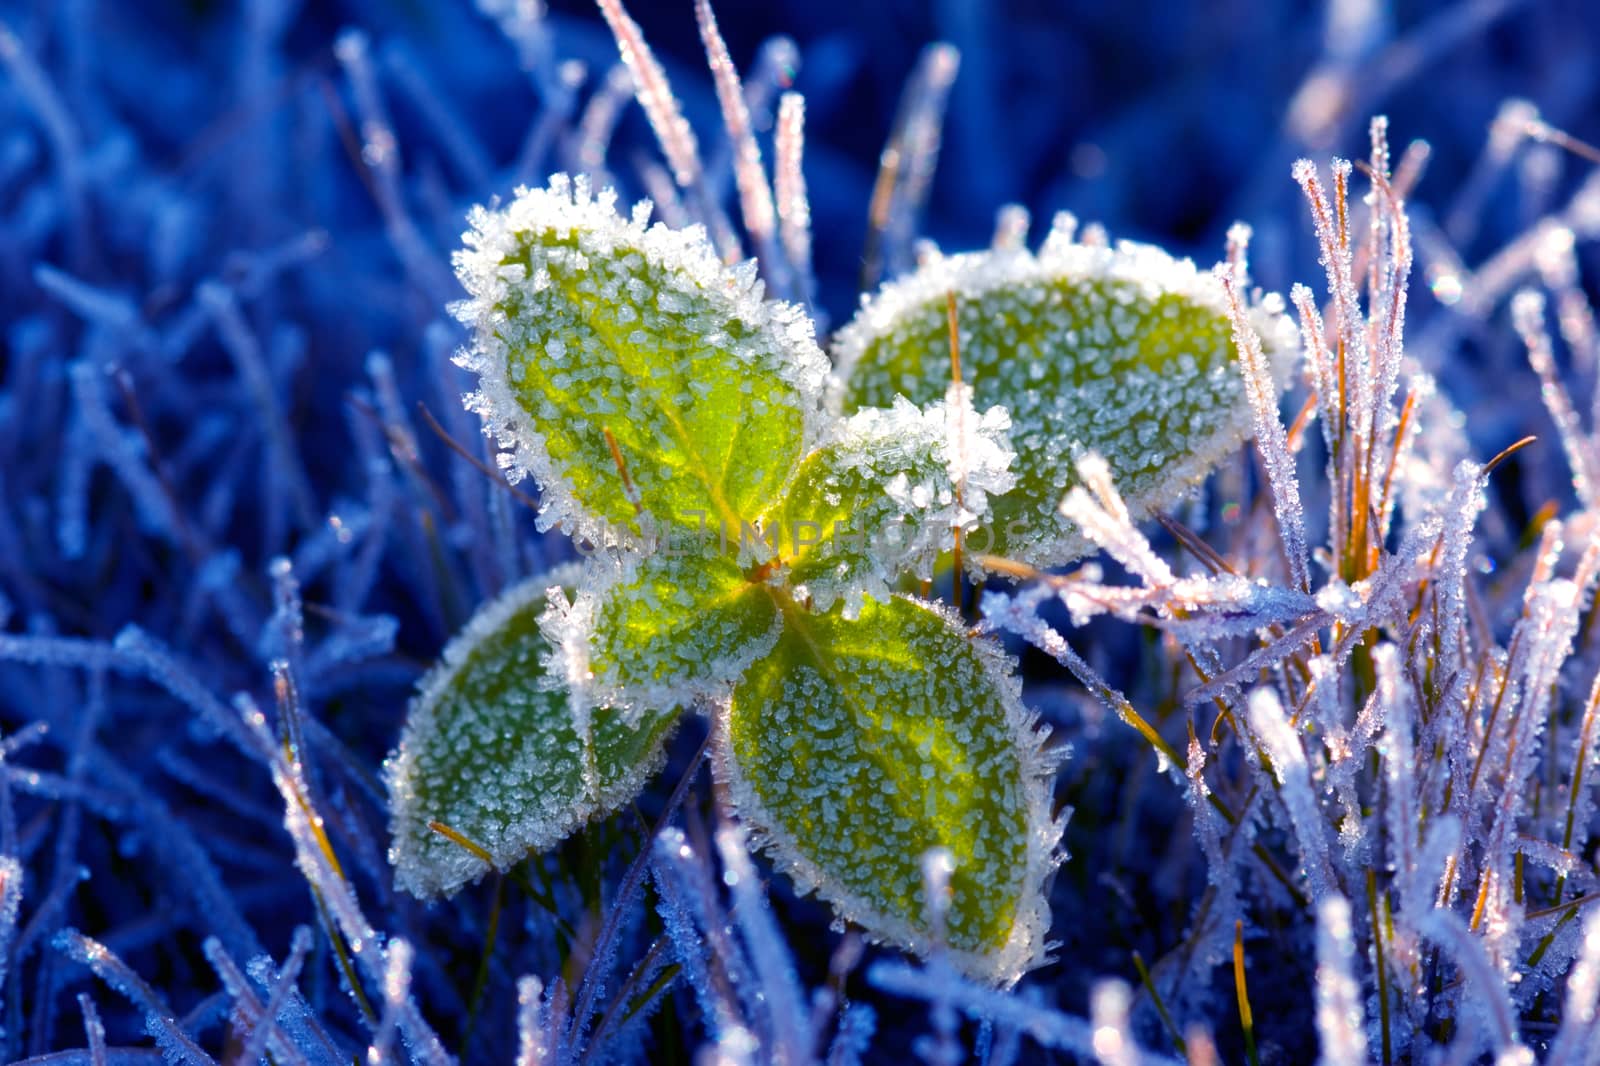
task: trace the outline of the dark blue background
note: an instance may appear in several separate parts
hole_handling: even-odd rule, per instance
[[[371,462],[388,454],[374,428],[367,353],[388,351],[429,472],[447,484],[448,453],[413,414],[420,400],[449,424],[463,381],[441,372],[426,341],[455,285],[418,286],[397,258],[361,167],[345,142],[357,104],[332,49],[343,28],[363,28],[376,51],[403,46],[421,83],[490,166],[478,182],[454,164],[444,136],[388,73],[379,78],[398,137],[405,203],[440,265],[459,239],[466,207],[509,193],[509,170],[542,98],[498,29],[465,1],[299,3],[275,45],[253,49],[242,3],[2,0],[0,18],[50,80],[78,145],[67,169],[15,67],[0,76],[0,593],[10,608],[4,634],[109,639],[131,623],[168,643],[208,691],[272,697],[262,651],[208,606],[225,585],[261,618],[270,608],[267,560],[302,547],[326,514],[368,501]],[[1423,137],[1434,153],[1412,206],[1476,265],[1563,201],[1593,167],[1557,153],[1547,185],[1521,162],[1486,185],[1472,179],[1496,112],[1512,96],[1530,99],[1551,123],[1600,139],[1600,8],[1588,0],[1394,4],[1360,38],[1328,30],[1325,5],[1251,0],[1182,3],[774,2],[718,5],[734,61],[746,70],[764,39],[785,32],[798,42],[808,114],[806,158],[822,304],[836,324],[854,308],[873,175],[905,81],[924,45],[949,40],[963,53],[923,232],[950,250],[986,244],[1001,204],[1024,203],[1041,233],[1056,209],[1212,262],[1234,219],[1256,227],[1256,279],[1273,288],[1321,278],[1290,164],[1298,155],[1365,154],[1366,117],[1386,111],[1397,148]],[[107,940],[183,1013],[218,988],[198,949],[210,921],[184,893],[194,872],[164,867],[151,826],[127,798],[95,806],[64,859],[53,851],[71,804],[22,790],[15,801],[30,920],[49,886],[84,865],[3,985],[6,1058],[83,1045],[71,996],[94,986],[118,1043],[142,1040],[139,1019],[49,947],[49,934],[66,924]],[[1055,901],[1062,961],[1034,977],[1049,999],[1079,1010],[1092,977],[1131,974],[1130,949],[1154,959],[1180,938],[1201,873],[1177,825],[1182,803],[1114,722],[1104,728],[1030,659],[1039,705],[1077,745],[1059,794],[1079,807]],[[282,958],[292,926],[315,920],[263,770],[236,758],[154,685],[116,678],[95,735],[99,749],[193,833],[273,955]],[[429,590],[419,496],[402,483],[370,588],[349,609],[398,621],[394,648],[336,671],[310,706],[370,772],[395,740],[409,687],[474,603],[493,592],[450,546],[451,597]],[[261,253],[316,230],[325,245],[240,298],[307,472],[314,512],[306,522],[260,476],[262,414],[211,326],[201,326],[171,361],[144,340],[181,334],[201,280],[244,286]],[[1449,350],[1429,352],[1483,457],[1525,432],[1549,432],[1501,307],[1452,329]],[[375,922],[425,946],[419,991],[452,1049],[461,1031],[459,997],[475,970],[485,900],[481,890],[428,913],[388,893],[380,860],[358,878]],[[205,531],[204,551],[185,548],[100,456],[86,475],[83,417],[68,380],[71,364],[127,374],[108,402],[132,453],[159,461],[174,505]],[[52,732],[15,762],[64,774],[89,695],[83,671],[25,662],[0,654],[0,733],[43,719]],[[720,127],[689,0],[634,2],[631,10],[660,54],[708,153]],[[515,914],[471,1059],[510,1056],[511,977],[555,967],[549,935],[524,907]],[[1263,1041],[1303,1054],[1309,1037],[1304,956],[1281,944],[1258,955]],[[609,32],[588,4],[561,0],[549,16],[556,55],[584,60],[593,83],[617,58]],[[1550,447],[1518,456],[1498,482],[1510,529],[1565,479]],[[829,940],[824,909],[790,897],[780,878],[774,890],[806,978],[819,980]],[[1291,102],[1316,70],[1344,77],[1349,92],[1332,122],[1296,127]],[[629,108],[610,159],[633,196],[632,159],[655,148],[639,111]],[[313,996],[352,1046],[362,1030],[321,957]],[[336,579],[308,581],[313,642],[335,633]],[[924,1022],[914,1006],[879,1003],[884,1057]],[[1440,320],[1420,263],[1411,310],[1414,334]],[[686,996],[682,1029],[657,1029],[658,1053],[696,1041]],[[382,810],[353,800],[365,838],[381,855]],[[83,551],[67,551],[60,526],[78,504],[86,515]],[[203,765],[239,805],[232,810],[174,761]],[[1100,654],[1111,667],[1136,661],[1124,637],[1107,638]],[[106,304],[69,296],[45,265],[89,286]]]

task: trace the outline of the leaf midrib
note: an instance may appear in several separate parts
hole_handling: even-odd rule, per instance
[[[728,502],[722,491],[721,481],[712,478],[704,457],[700,455],[676,410],[668,405],[652,385],[651,375],[638,373],[637,367],[625,357],[631,351],[597,315],[591,302],[580,298],[574,281],[564,272],[558,277],[552,272],[553,277],[570,304],[576,308],[578,316],[612,351],[620,367],[639,384],[639,389],[668,421],[677,438],[677,442],[692,462],[687,466],[710,496],[723,521],[738,529],[742,520]],[[642,251],[629,247],[629,251],[635,252],[648,262]]]
[[[786,589],[769,587],[769,593],[784,619],[785,632],[793,632],[805,645],[817,669],[840,695],[841,702],[852,712],[868,714],[881,724],[879,716],[868,711],[862,703],[853,696],[851,688],[843,683],[839,669],[804,620],[810,612],[795,602]],[[910,814],[915,821],[921,822],[920,806],[914,808],[908,805],[903,792],[897,789],[891,801],[898,810]],[[863,755],[881,767],[888,768],[887,760],[874,751],[862,751]],[[1016,887],[1020,898],[1020,882]]]

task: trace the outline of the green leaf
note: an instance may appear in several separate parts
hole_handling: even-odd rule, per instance
[[[665,544],[651,557],[595,558],[571,607],[554,602],[541,621],[546,638],[561,649],[568,684],[585,694],[586,702],[629,708],[686,707],[701,698],[723,698],[752,661],[771,651],[783,624],[770,586],[743,571],[713,537],[707,542],[695,537]]]
[[[1057,507],[1074,481],[1072,459],[1091,450],[1104,456],[1135,519],[1173,502],[1251,434],[1251,417],[1220,282],[1152,246],[1124,242],[1114,247],[1074,242],[1069,221],[1063,218],[1037,255],[1020,248],[934,258],[870,299],[836,339],[837,385],[831,402],[845,412],[889,403],[898,393],[922,404],[942,396],[951,377],[946,294],[956,295],[961,369],[978,405],[1001,404],[1010,412],[1018,487],[995,503],[992,520],[971,538],[971,551],[1009,556],[1037,566],[1059,565],[1087,552],[1091,547]],[[1259,298],[1251,312],[1269,357],[1283,375],[1298,339],[1279,297]]]
[[[920,860],[931,848],[947,848],[955,862],[946,939],[956,963],[975,976],[1004,984],[1041,959],[1049,915],[1044,889],[1060,830],[1049,818],[1047,784],[1051,766],[1002,653],[991,641],[969,635],[956,618],[920,602],[900,597],[866,605],[858,619],[786,609],[784,631],[773,653],[752,666],[734,692],[724,725],[719,763],[743,819],[754,827],[802,889],[814,888],[842,914],[878,937],[923,953],[931,947]]]
[[[752,262],[729,268],[718,259],[698,227],[682,231],[646,225],[650,204],[642,201],[627,220],[618,215],[611,189],[591,198],[587,180],[555,176],[547,189],[524,190],[502,211],[475,210],[455,268],[470,296],[453,310],[473,330],[474,344],[460,361],[479,375],[479,390],[468,399],[503,445],[502,461],[512,478],[531,475],[543,491],[541,521],[601,542],[641,547],[657,529],[725,523],[733,535],[771,503],[818,430],[820,394],[827,363],[814,341],[810,320],[797,307],[763,300]],[[605,434],[612,433],[626,471],[626,481]]]
[[[956,530],[970,531],[990,510],[990,496],[1006,493],[1016,482],[1008,470],[1013,454],[1005,434],[1010,421],[999,406],[980,415],[962,393],[921,410],[901,396],[888,408],[868,408],[836,423],[827,441],[803,460],[795,482],[765,524],[780,545],[779,554],[788,568],[786,583],[823,612],[842,599],[846,617],[855,617],[866,598],[888,600],[895,580],[906,572],[927,580],[940,553],[952,547]]]
[[[567,694],[551,686],[541,663],[549,649],[537,627],[549,587],[573,581],[574,567],[523,582],[481,608],[466,628],[451,641],[411,705],[398,749],[384,763],[391,808],[391,859],[399,885],[423,899],[451,893],[488,871],[490,863],[429,827],[440,822],[487,852],[494,868],[507,869],[530,853],[550,847],[588,819],[607,814],[631,800],[662,761],[664,741],[677,723],[677,715],[654,710],[630,715],[607,707],[576,714]]]

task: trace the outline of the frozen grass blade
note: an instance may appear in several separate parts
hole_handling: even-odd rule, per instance
[[[621,118],[626,103],[634,97],[635,85],[632,72],[626,64],[617,64],[610,69],[600,87],[593,92],[585,107],[574,135],[574,144],[569,148],[574,172],[590,175],[595,184],[602,187],[611,183],[604,165],[616,127]]]
[[[680,188],[691,189],[701,181],[702,169],[695,135],[681,111],[664,72],[645,40],[639,28],[619,0],[598,0],[599,6],[616,39],[623,62],[632,74],[638,101],[646,114],[672,170],[674,179]]]
[[[1027,1002],[1021,998],[972,984],[948,971],[920,970],[901,963],[879,962],[869,968],[867,978],[871,985],[888,993],[929,1001],[939,997],[945,998],[968,1017],[1013,1029],[1027,1036],[1041,1047],[1065,1052],[1087,1059],[1099,1058],[1097,1027],[1090,1021]],[[1177,1059],[1140,1049],[1134,1044],[1131,1050],[1145,1066],[1175,1066]],[[1118,1046],[1122,1046],[1123,1034],[1117,1034]]]
[[[292,505],[292,513],[302,529],[316,525],[316,507],[308,481],[258,340],[251,330],[232,290],[219,282],[209,281],[201,284],[197,292],[199,302],[213,318],[225,349],[233,361],[235,369],[260,413],[268,444],[267,491],[276,493],[274,482],[280,482]],[[269,551],[277,551],[282,531],[267,537]]]
[[[24,871],[21,862],[11,854],[0,855],[0,989],[5,988],[6,970],[12,955],[12,949],[18,922],[18,914],[23,892]],[[0,789],[9,789],[9,784],[0,782]],[[14,843],[8,839],[7,845],[14,849]],[[4,1036],[4,1029],[0,1026],[0,1036]]]
[[[870,291],[886,268],[890,275],[900,274],[911,266],[910,246],[920,210],[928,194],[941,144],[945,107],[960,64],[960,53],[953,45],[941,42],[927,45],[903,91],[892,132],[880,156],[879,167],[868,211],[868,233],[863,254],[861,289]]]
[[[285,802],[285,824],[295,845],[297,862],[320,909],[328,916],[327,930],[339,952],[347,955],[368,981],[387,992],[390,988],[390,949],[362,911],[353,888],[331,846],[322,816],[310,803],[310,789],[299,765],[288,761],[272,746],[261,711],[243,701],[239,709],[246,730],[271,754],[268,760],[274,782]],[[393,1005],[395,1024],[414,1059],[430,1066],[449,1066],[451,1060],[410,996]],[[370,1026],[379,1022],[371,1012],[354,969],[346,971],[350,994],[362,1005]]]
[[[43,129],[51,145],[54,165],[59,177],[66,215],[70,220],[74,263],[86,264],[90,254],[90,236],[85,228],[86,168],[82,135],[58,89],[30,51],[6,23],[0,21],[0,61]]]
[[[1559,379],[1554,359],[1551,340],[1544,319],[1545,303],[1543,295],[1533,290],[1523,290],[1512,301],[1513,321],[1526,346],[1529,361],[1541,381],[1541,395],[1555,425],[1572,473],[1572,484],[1579,501],[1585,508],[1600,510],[1600,447],[1583,432],[1580,420],[1567,389]]]
[[[275,1015],[266,1010],[244,974],[215,938],[208,938],[203,947],[206,957],[222,981],[227,993],[232,1000],[232,1021],[235,1027],[246,1035],[246,1049],[258,1043],[262,1049],[270,1046],[274,1059],[281,1059],[292,1066],[307,1066],[307,1060],[299,1050],[281,1039],[277,1039]],[[240,1060],[246,1062],[259,1062],[260,1050],[254,1058]]]
[[[718,27],[709,0],[695,0],[695,14],[709,62],[728,137],[733,147],[735,176],[744,224],[754,243],[765,275],[777,296],[788,299],[790,295],[790,272],[777,246],[773,191],[768,181],[759,146],[754,135],[745,91]]]
[[[1362,1013],[1362,993],[1353,971],[1356,953],[1350,904],[1342,896],[1329,896],[1319,905],[1317,929],[1317,1024],[1322,1050],[1320,1066],[1362,1066],[1368,1060]]]
[[[79,993],[77,998],[88,1044],[90,1066],[108,1066],[108,1056],[105,1041],[105,1029],[93,1000],[89,993]]]
[[[101,943],[70,929],[57,936],[54,946],[69,958],[89,968],[112,988],[134,1004],[143,1014],[147,1030],[169,1061],[197,1066],[215,1066],[215,1061],[186,1033],[172,1010],[153,989]]]
[[[798,287],[795,294],[816,317],[815,294],[816,283],[812,263],[811,211],[803,169],[805,104],[803,96],[794,92],[785,92],[780,98],[774,142],[775,148],[774,183],[781,244],[790,268],[796,274]]]
[[[239,1055],[239,1061],[246,1063],[258,1062],[271,1042],[279,1046],[277,1054],[287,1059],[303,1058],[293,1046],[278,1039],[280,1015],[296,992],[296,983],[312,946],[311,932],[308,927],[298,926],[294,932],[289,956],[271,985],[259,1019]]]
[[[333,50],[350,84],[359,121],[360,163],[371,177],[370,188],[384,219],[388,237],[414,283],[439,304],[454,296],[455,290],[438,252],[430,246],[408,211],[401,188],[398,138],[383,102],[367,34],[355,28],[341,32]]]
[[[543,1016],[546,1012],[542,982],[536,977],[531,975],[520,978],[517,983],[517,1020],[518,1042],[517,1066],[548,1066],[551,1054],[547,1038],[547,1029]]]
[[[1560,1027],[1547,1060],[1548,1066],[1578,1066],[1592,1060],[1596,1039],[1595,1021],[1600,1004],[1600,910],[1589,914],[1584,922],[1581,952],[1568,977],[1565,1009]]]
[[[803,1063],[815,1043],[798,980],[744,844],[742,831],[727,825],[716,832],[716,845],[724,867],[723,882],[731,888],[735,915],[755,973],[762,989],[773,1039],[766,1049],[778,1062]]]
[[[1463,1013],[1463,1023],[1459,1041],[1484,1040],[1492,1048],[1496,1062],[1508,1065],[1533,1062],[1532,1053],[1521,1042],[1517,1032],[1515,1012],[1500,978],[1481,941],[1470,933],[1465,923],[1450,911],[1435,909],[1424,923],[1424,931],[1429,938],[1447,951],[1462,972],[1466,982],[1459,1002],[1472,1010]]]
[[[1267,471],[1291,584],[1302,591],[1310,591],[1303,508],[1300,501],[1298,480],[1278,410],[1278,391],[1271,365],[1264,354],[1261,337],[1247,314],[1239,289],[1242,283],[1231,267],[1219,267],[1215,274],[1226,292],[1233,335],[1252,415],[1257,446]]]

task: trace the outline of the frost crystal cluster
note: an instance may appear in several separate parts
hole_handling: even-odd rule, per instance
[[[943,394],[950,380],[947,303],[955,301],[961,370],[978,404],[1002,404],[1010,414],[1018,488],[998,502],[972,547],[1041,567],[1083,556],[1093,544],[1057,507],[1071,482],[1071,460],[1092,451],[1104,457],[1135,518],[1172,504],[1252,434],[1251,411],[1231,329],[1226,294],[1217,279],[1151,245],[1079,239],[1076,220],[1063,213],[1036,254],[1021,245],[1020,234],[990,250],[950,256],[934,254],[915,271],[870,297],[833,343],[837,368],[829,400],[843,412],[889,403],[896,395],[927,403]],[[1262,338],[1275,378],[1286,378],[1297,336],[1280,298],[1267,294],[1250,306],[1250,321]]]

